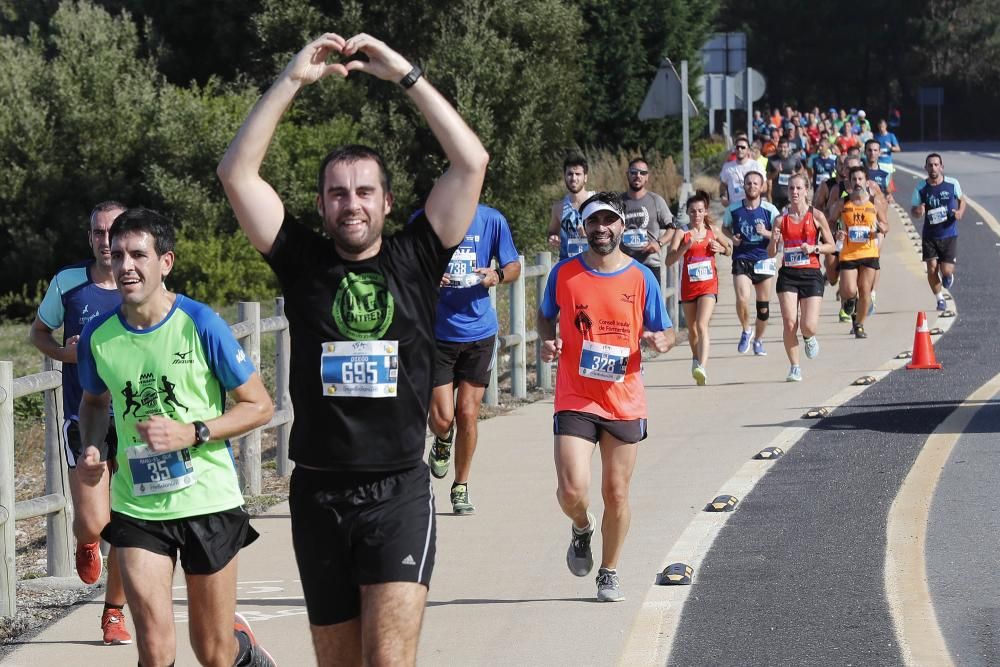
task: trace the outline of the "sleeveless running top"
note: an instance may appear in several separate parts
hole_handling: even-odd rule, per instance
[[[574,238],[586,238],[580,232],[580,228],[583,223],[580,212],[573,205],[569,199],[569,195],[565,195],[562,201],[562,207],[560,215],[560,228],[559,232],[560,242],[560,260],[565,259],[570,256],[569,239]],[[580,246],[574,246],[573,251],[573,255],[577,254],[580,250]]]
[[[709,245],[716,237],[711,228],[707,228],[705,235],[702,239],[694,241],[683,257],[681,271],[681,301],[692,301],[704,295],[713,294],[718,294],[718,273],[716,267],[715,254],[709,249]],[[691,240],[692,230],[684,234],[683,243]]]
[[[840,253],[840,261],[851,261],[868,258],[877,258],[879,254],[879,247],[876,241],[877,229],[876,223],[877,217],[875,206],[869,201],[861,205],[848,201],[843,208],[841,219],[845,233],[843,248]]]
[[[806,254],[801,250],[802,244],[817,245],[818,232],[811,206],[802,218],[797,221],[789,214],[782,215],[780,226],[783,247],[783,261],[782,268],[795,269],[820,269],[818,256],[814,253]]]

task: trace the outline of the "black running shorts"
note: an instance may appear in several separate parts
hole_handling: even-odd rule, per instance
[[[483,386],[488,386],[492,370],[496,362],[497,350],[497,339],[495,335],[478,341],[462,342],[436,341],[436,353],[433,386],[438,387],[462,380]]]
[[[179,551],[183,570],[188,575],[209,575],[221,570],[236,556],[240,549],[254,542],[260,536],[250,524],[250,516],[242,506],[228,510],[178,519],[159,521],[140,519],[112,511],[110,522],[100,534],[110,544],[119,548],[139,548],[176,559]]]
[[[880,270],[880,262],[878,257],[870,257],[854,260],[840,260],[838,270],[842,272],[846,270],[855,270],[864,267],[870,268],[876,270]]]
[[[383,472],[341,472],[312,470],[297,466],[292,473],[289,496],[293,543],[310,624],[320,626],[338,624],[358,617],[360,613],[360,586],[392,582],[413,582],[429,586],[435,558],[435,509],[428,467],[422,462],[419,466],[401,471]]]
[[[791,268],[783,267],[779,270],[776,289],[777,293],[788,292],[797,293],[800,299],[823,296],[825,287],[825,279],[820,269],[806,268]]]
[[[83,456],[83,446],[80,431],[79,421],[67,418],[63,423],[64,443],[68,469],[75,469],[77,460]],[[117,444],[117,434],[113,418],[109,417],[108,431],[103,442],[96,445],[100,452],[101,460],[108,461],[113,473],[116,466]]]
[[[927,261],[936,259],[942,263],[948,263],[955,264],[957,260],[957,236],[939,239],[924,239],[922,242],[922,257],[923,261]]]
[[[732,258],[732,275],[745,275],[749,276],[753,284],[756,285],[775,276],[764,274],[759,274],[754,270],[756,262],[754,260],[738,258]]]
[[[555,435],[566,435],[581,438],[594,443],[599,442],[601,434],[606,432],[613,437],[628,444],[635,444],[647,438],[647,420],[643,418],[630,420],[610,420],[588,413],[576,411],[561,411],[554,414],[553,428]]]

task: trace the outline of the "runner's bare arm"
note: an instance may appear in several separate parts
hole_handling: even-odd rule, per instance
[[[258,375],[255,371],[244,384],[228,392],[234,404],[218,417],[204,422],[209,429],[212,441],[223,440],[241,435],[268,422],[273,414],[273,404]],[[156,415],[136,424],[136,429],[140,437],[153,451],[160,452],[179,450],[196,444],[194,424],[176,421],[167,417]]]
[[[960,221],[965,214],[966,208],[966,199],[963,197],[959,199],[959,206],[955,213],[955,219]]]
[[[644,331],[641,337],[659,353],[666,353],[673,347],[676,341],[676,337],[673,328],[660,331]]]
[[[825,216],[820,210],[813,209],[813,218],[816,224],[819,234],[818,238],[819,242],[814,250],[821,254],[831,254],[836,251],[835,241],[828,222]]]
[[[775,226],[771,234],[767,250],[769,257],[776,257],[778,246],[781,240],[781,231],[780,226]]]
[[[80,336],[73,336],[67,339],[65,345],[60,345],[52,334],[53,330],[46,325],[37,316],[30,326],[28,340],[43,354],[62,363],[77,363],[76,345]]]
[[[561,202],[556,201],[552,206],[550,212],[550,219],[548,227],[548,240],[550,245],[558,249],[560,242],[560,224]]]
[[[540,338],[543,342],[541,353],[542,360],[546,362],[550,362],[557,358],[561,353],[562,349],[562,340],[557,336],[556,329],[556,321],[546,318],[539,310],[536,320],[536,329]]]
[[[81,441],[85,447],[84,456],[78,459],[76,469],[78,478],[88,485],[93,485],[98,482],[106,469],[106,462],[100,460],[99,450],[94,444],[104,442],[108,429],[110,419],[109,410],[111,399],[109,391],[99,395],[92,394],[84,389],[79,409],[79,421]]]
[[[346,77],[349,72],[343,64],[325,62],[330,55],[343,52],[345,40],[335,33],[326,33],[308,44],[296,54],[268,91],[258,101],[241,127],[218,166],[217,172],[239,223],[254,247],[264,254],[270,251],[284,218],[284,207],[277,193],[260,175],[260,168],[279,121],[300,89],[331,74]]]

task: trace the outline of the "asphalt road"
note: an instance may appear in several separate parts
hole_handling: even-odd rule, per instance
[[[894,498],[929,434],[970,394],[1000,371],[1000,339],[995,335],[997,324],[996,268],[1000,239],[971,208],[961,227],[958,278],[952,290],[961,315],[934,348],[944,371],[895,371],[813,427],[759,483],[726,524],[701,565],[685,607],[668,663],[674,665],[904,665],[904,657],[896,638],[883,583],[887,517]],[[927,540],[928,575],[935,610],[951,655],[960,664],[999,664],[1000,653],[996,636],[998,587],[992,578],[1000,519],[995,510],[995,433],[1000,425],[1000,406],[991,402],[972,422],[949,458],[934,498]],[[1000,214],[1000,197],[994,193],[1000,157],[991,145],[972,152],[944,152],[945,172],[959,179],[965,193],[996,214]],[[897,201],[907,207],[917,179],[903,173],[897,174]],[[904,154],[898,162],[920,168],[924,152]],[[927,310],[935,308],[928,288]]]

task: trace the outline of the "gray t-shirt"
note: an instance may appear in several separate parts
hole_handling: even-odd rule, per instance
[[[640,230],[646,233],[646,242],[656,240],[673,223],[673,217],[665,200],[657,194],[648,191],[642,198],[632,199],[627,192],[625,196],[626,222],[626,230]],[[626,245],[627,238],[623,237],[622,248],[624,252],[649,266],[660,266],[661,262],[658,252],[646,254],[640,251],[633,250]]]

